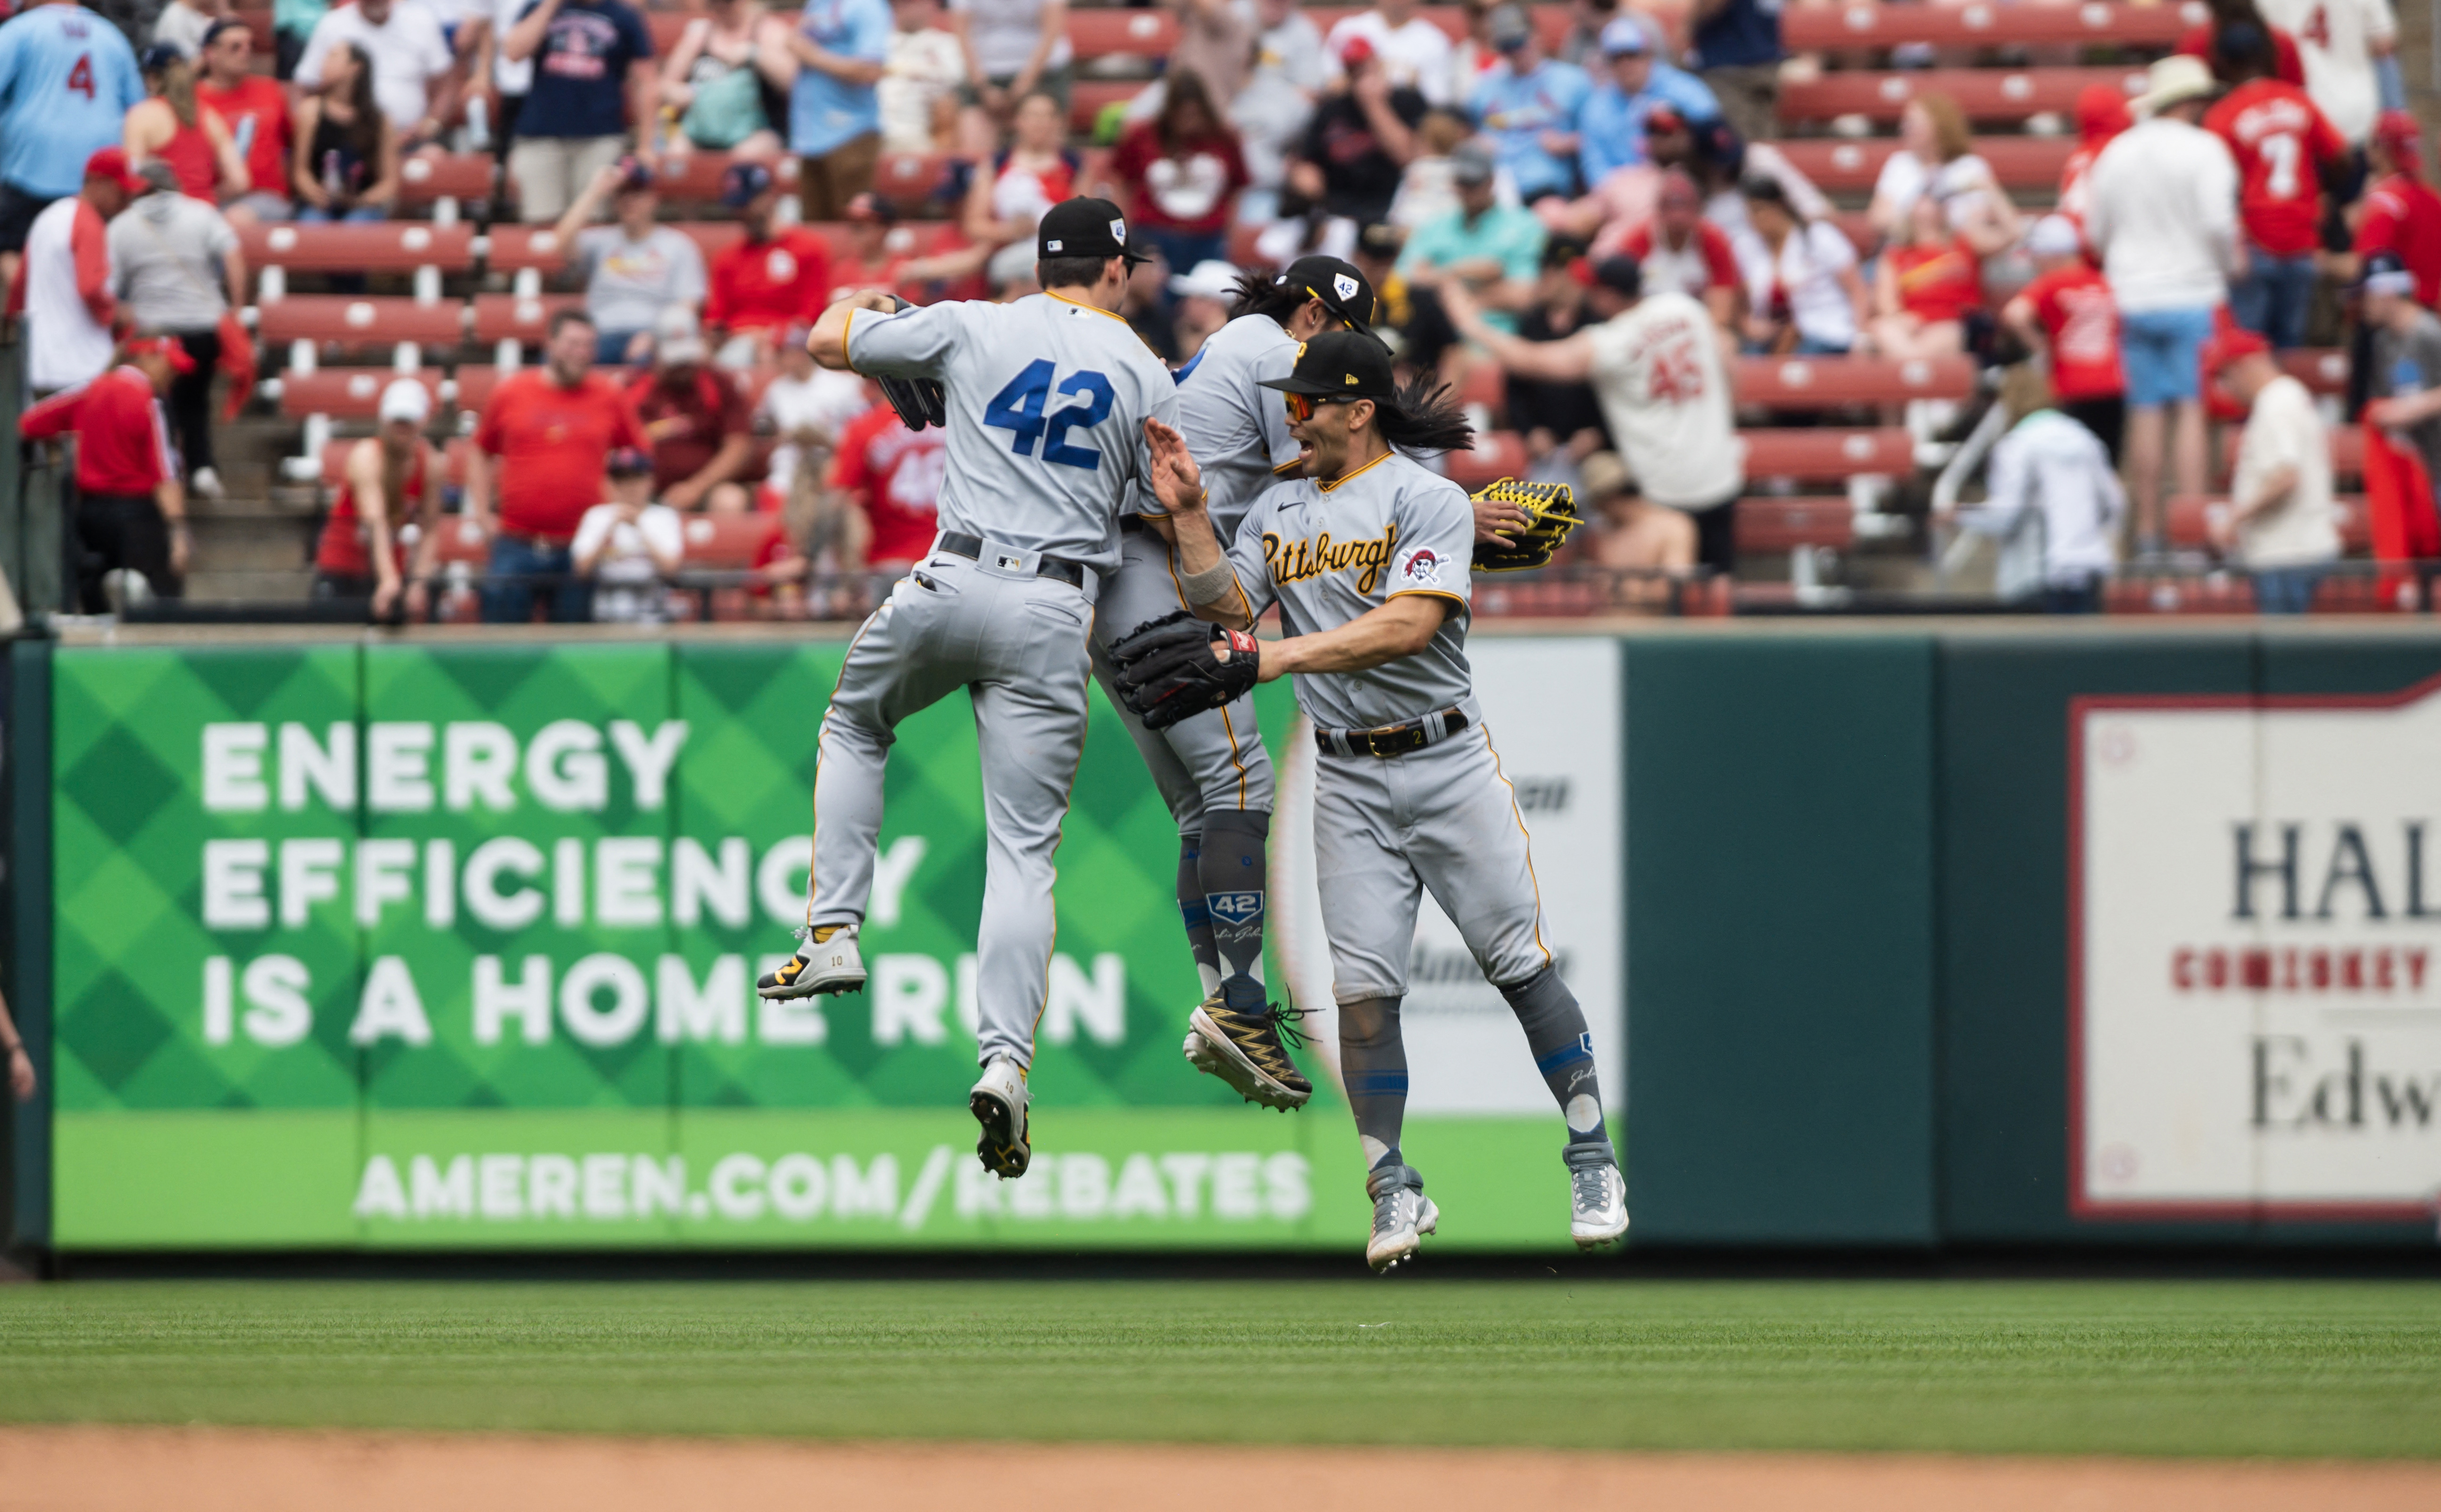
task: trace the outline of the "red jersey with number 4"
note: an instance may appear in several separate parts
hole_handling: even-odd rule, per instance
[[[2122,355],[2120,315],[2102,273],[2083,263],[2040,275],[2020,293],[2032,304],[2046,332],[2052,351],[2052,386],[2058,400],[2073,402],[2122,397],[2125,390]]]
[[[2419,179],[2405,173],[2394,173],[2368,190],[2355,247],[2360,259],[2384,250],[2396,254],[2415,279],[2417,302],[2431,309],[2441,304],[2441,196]]]
[[[2258,79],[2237,87],[2212,107],[2201,124],[2227,143],[2240,171],[2240,218],[2248,239],[2265,251],[2286,259],[2307,255],[2317,246],[2323,165],[2344,156],[2348,145],[2302,88],[2277,81]]]
[[[859,494],[874,532],[866,555],[871,564],[914,562],[928,551],[938,530],[938,499],[946,469],[946,433],[936,426],[911,433],[891,406],[879,404],[851,423],[839,443],[831,486]]]

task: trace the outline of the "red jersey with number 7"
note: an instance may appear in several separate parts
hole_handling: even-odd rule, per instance
[[[2317,244],[2323,167],[2348,153],[2346,142],[2302,88],[2274,80],[2254,79],[2232,91],[2210,110],[2201,124],[2226,142],[2240,171],[2240,219],[2249,242],[2273,255],[2289,259],[2311,253]]]

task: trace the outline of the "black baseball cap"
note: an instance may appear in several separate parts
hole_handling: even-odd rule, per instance
[[[1078,197],[1054,206],[1045,213],[1038,226],[1038,259],[1126,257],[1131,264],[1152,261],[1147,254],[1128,247],[1128,226],[1123,212],[1115,204],[1101,198]]]
[[[1366,333],[1338,330],[1323,332],[1302,346],[1291,374],[1284,379],[1261,381],[1260,387],[1312,397],[1387,399],[1395,392],[1390,351],[1379,339]]]
[[[1368,333],[1378,307],[1377,296],[1365,276],[1350,262],[1328,256],[1311,256],[1298,260],[1275,280],[1277,286],[1301,289],[1356,330]]]

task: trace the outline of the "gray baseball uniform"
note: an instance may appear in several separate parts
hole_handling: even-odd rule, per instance
[[[1275,484],[1248,511],[1230,548],[1231,564],[1256,615],[1276,601],[1288,635],[1336,629],[1401,594],[1428,594],[1456,604],[1422,651],[1359,673],[1298,674],[1295,690],[1301,709],[1324,731],[1380,729],[1455,710],[1465,716],[1464,728],[1422,749],[1387,757],[1324,754],[1318,763],[1313,822],[1317,877],[1339,1002],[1403,997],[1420,888],[1427,888],[1459,929],[1489,981],[1502,987],[1524,982],[1552,964],[1525,825],[1473,693],[1464,645],[1474,528],[1471,501],[1460,487],[1396,452],[1330,484],[1297,478]]]
[[[1120,317],[1046,294],[1006,304],[948,303],[886,315],[858,312],[844,335],[848,360],[859,373],[941,379],[948,410],[947,471],[938,504],[944,537],[859,629],[823,721],[819,747],[809,926],[860,924],[871,890],[887,755],[898,722],[964,686],[975,709],[986,818],[986,874],[978,942],[981,1062],[1004,1055],[1029,1067],[1053,942],[1053,857],[1087,727],[1088,641],[1099,575],[1118,565],[1117,514],[1149,467],[1144,420],[1176,423],[1179,403],[1170,375]],[[1081,587],[1040,571],[1047,558],[1082,567]],[[947,549],[957,534],[981,538],[979,559]]]

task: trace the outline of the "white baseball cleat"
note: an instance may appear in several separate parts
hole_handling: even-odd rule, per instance
[[[1572,1197],[1571,1237],[1579,1248],[1589,1250],[1619,1240],[1630,1226],[1624,1200],[1624,1180],[1616,1163],[1605,1149],[1600,1160],[1588,1160],[1581,1164],[1571,1155],[1570,1167]]]
[[[1437,1231],[1438,1210],[1422,1192],[1420,1175],[1405,1165],[1385,1166],[1368,1177],[1367,1186],[1374,1202],[1372,1229],[1366,1248],[1366,1262],[1378,1273],[1394,1268],[1418,1253],[1423,1236]]]
[[[861,990],[868,977],[857,945],[857,926],[847,925],[815,927],[802,933],[799,948],[787,963],[757,981],[757,993],[764,999],[797,999],[822,994],[839,994]]]
[[[989,1064],[970,1092],[969,1106],[982,1129],[977,1152],[984,1168],[1004,1179],[1013,1179],[1023,1176],[1030,1165],[1030,1125],[1026,1073],[1011,1058],[998,1057]]]

